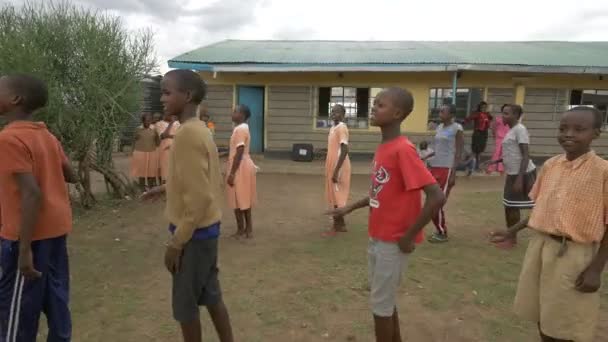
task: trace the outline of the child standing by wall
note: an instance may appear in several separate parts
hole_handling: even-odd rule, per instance
[[[542,341],[550,342],[563,341],[589,342],[593,340],[599,314],[601,277],[608,258],[608,235],[606,231],[606,214],[608,206],[608,163],[592,151],[590,145],[600,135],[603,119],[602,113],[593,108],[575,107],[564,114],[560,122],[558,140],[565,153],[546,161],[530,194],[536,203],[529,218],[502,232],[493,234],[493,242],[513,241],[518,231],[528,226],[534,231],[524,258],[515,300],[515,312],[522,317],[538,324]]]
[[[521,215],[520,211],[523,209],[530,209],[534,207],[534,202],[528,195],[536,179],[536,168],[529,156],[529,135],[525,126],[519,123],[524,110],[518,105],[507,105],[503,111],[503,121],[511,128],[503,140],[502,147],[503,158],[489,163],[492,164],[501,162],[504,163],[506,175],[503,198],[503,204],[505,208],[505,218],[507,227],[511,227],[521,220]],[[511,248],[516,242],[515,240],[501,244],[502,248]]]
[[[447,198],[452,188],[455,184],[456,176],[455,170],[460,162],[464,140],[462,126],[453,120],[453,115],[456,107],[452,105],[444,105],[439,112],[441,123],[437,128],[436,134],[434,140],[435,154],[430,163],[430,170]],[[433,222],[436,228],[436,231],[429,240],[428,242],[439,243],[448,241],[448,235],[444,209],[442,207],[433,218]]]
[[[423,241],[422,229],[445,202],[445,197],[434,179],[416,153],[416,146],[400,133],[401,122],[412,112],[414,102],[411,92],[398,88],[389,88],[379,93],[375,99],[371,117],[371,124],[380,127],[382,132],[382,141],[374,156],[370,195],[362,200],[350,205],[330,212],[331,216],[344,216],[359,208],[370,207],[369,224],[369,234],[370,240],[368,250],[369,281],[371,288],[370,299],[374,320],[376,342],[402,342],[396,305],[398,288],[409,258],[416,244]],[[426,197],[423,208],[421,195],[424,190]]]
[[[160,143],[160,138],[152,124],[152,116],[149,112],[142,114],[142,125],[136,129],[134,134],[135,140],[133,147],[131,166],[131,176],[138,179],[141,190],[146,190],[156,186],[156,181],[158,177],[159,160],[158,155],[158,147]]]
[[[251,210],[256,201],[256,175],[257,169],[249,153],[250,149],[250,134],[247,122],[251,115],[250,109],[245,105],[238,105],[232,115],[232,120],[235,125],[230,141],[230,147],[227,171],[226,188],[226,194],[229,205],[234,211],[237,224],[237,231],[235,237],[245,236],[247,238],[253,238],[252,227],[252,219]]]
[[[172,275],[173,284],[172,294],[173,316],[180,324],[184,342],[202,342],[199,306],[206,306],[221,342],[232,342],[233,338],[231,325],[227,309],[223,301],[218,274],[218,239],[220,234],[221,206],[221,175],[217,148],[209,131],[199,119],[197,113],[197,107],[206,94],[206,87],[199,75],[189,70],[174,70],[167,73],[161,83],[162,94],[161,99],[167,115],[178,117],[183,126],[176,133],[169,163],[168,174],[166,185],[155,188],[141,196],[144,200],[157,198],[165,191],[167,196],[166,213],[171,223],[169,229],[172,234],[172,238],[165,251],[165,265]]]
[[[348,128],[343,121],[346,113],[344,106],[338,104],[333,107],[331,111],[331,115],[334,125],[329,131],[328,144],[328,149],[325,166],[325,190],[328,204],[330,209],[340,208],[346,205],[349,197],[351,173],[351,166],[348,154],[349,134]],[[331,236],[338,232],[347,232],[346,225],[343,217],[335,217],[332,229],[325,234]]]
[[[70,278],[68,262],[67,237],[72,228],[72,213],[65,181],[76,182],[76,178],[60,143],[47,129],[44,123],[33,121],[33,112],[47,105],[48,91],[45,83],[33,77],[22,75],[0,77],[0,114],[9,123],[0,133],[0,206],[2,210],[0,237],[0,263],[1,267],[0,286],[0,341],[36,341],[40,314],[44,312],[47,318],[48,334],[47,340],[51,342],[71,341],[71,317],[69,309],[69,286]]]
[[[491,128],[494,139],[495,145],[494,153],[490,161],[497,161],[502,159],[502,143],[504,139],[510,128],[503,120],[502,116],[498,116],[493,120]],[[487,171],[489,173],[498,172],[502,175],[504,172],[504,165],[501,161],[496,163],[493,163],[488,166]],[[501,107],[501,113],[503,113],[505,108],[509,105],[506,104]]]
[[[208,112],[208,108],[206,102],[203,101],[199,106],[199,115],[200,119],[204,122],[211,132],[213,134],[215,134],[215,123],[212,121]]]
[[[173,143],[173,140],[178,128],[180,127],[180,122],[175,116],[165,113],[163,120],[157,122],[155,126],[157,133],[160,137],[161,141],[158,149],[159,159],[159,170],[161,182],[165,183],[168,176],[168,170],[170,150]]]
[[[465,124],[469,122],[474,122],[474,130],[473,132],[471,149],[475,156],[475,168],[479,169],[480,164],[479,162],[481,154],[485,151],[488,138],[488,133],[493,117],[487,110],[487,103],[484,101],[480,101],[475,112],[465,119]]]

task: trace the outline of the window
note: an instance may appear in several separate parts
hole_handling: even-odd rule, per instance
[[[472,111],[476,110],[477,105],[483,100],[484,89],[480,88],[458,88],[456,91],[456,106],[455,121],[463,121]],[[451,104],[454,96],[452,88],[431,88],[429,94],[429,124],[434,123],[435,124],[439,122],[439,112],[442,105],[447,104]],[[464,128],[471,130],[474,124],[470,123]]]
[[[334,87],[320,87],[318,90],[318,114],[316,120],[316,128],[327,128],[332,126],[332,121],[330,117],[331,108],[337,104],[344,105],[346,112],[345,122],[349,128],[357,128],[366,129],[369,125],[369,115],[375,96],[380,92],[381,88]]]
[[[570,96],[570,106],[592,106],[594,107],[603,113],[603,129],[608,129],[608,117],[607,113],[608,103],[608,90],[572,90]]]

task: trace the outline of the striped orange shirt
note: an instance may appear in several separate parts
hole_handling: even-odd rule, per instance
[[[564,154],[552,158],[545,162],[535,183],[530,193],[530,197],[536,202],[531,214],[528,226],[534,229],[545,233],[568,237],[578,243],[591,243],[601,241],[605,232],[608,214],[608,162],[591,151],[572,161],[568,161]]]

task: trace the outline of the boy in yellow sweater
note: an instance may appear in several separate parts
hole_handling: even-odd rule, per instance
[[[162,94],[161,99],[166,114],[177,116],[181,125],[174,137],[173,146],[170,153],[167,184],[153,189],[143,195],[143,200],[154,199],[165,193],[167,197],[166,214],[171,223],[169,227],[173,237],[167,245],[165,257],[165,264],[173,278],[173,316],[180,324],[185,342],[200,342],[202,333],[199,315],[199,306],[206,306],[221,342],[233,342],[233,337],[228,311],[222,299],[217,266],[221,213],[221,175],[217,148],[209,131],[197,115],[197,107],[206,95],[206,85],[199,75],[189,70],[174,70],[167,73],[162,82]]]

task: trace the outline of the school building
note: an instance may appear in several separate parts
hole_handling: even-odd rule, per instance
[[[329,123],[328,114],[332,105],[339,103],[347,108],[347,124],[350,129],[351,149],[353,153],[372,153],[380,140],[379,128],[369,126],[369,116],[374,98],[383,87],[397,86],[409,89],[415,97],[415,109],[403,123],[403,132],[414,141],[433,138],[432,123],[438,119],[438,108],[445,103],[454,103],[457,108],[457,119],[464,119],[482,99],[488,103],[492,114],[498,114],[503,103],[517,103],[524,107],[523,123],[528,127],[531,137],[531,155],[538,157],[549,156],[562,152],[555,139],[561,112],[573,105],[593,105],[604,113],[604,127],[608,129],[606,112],[608,104],[608,42],[443,42],[387,41],[257,41],[227,40],[189,52],[169,60],[169,67],[197,70],[209,85],[207,104],[216,126],[218,145],[227,145],[231,130],[230,114],[233,106],[240,103],[247,104],[252,110],[250,125],[252,140],[251,148],[253,153],[282,153],[291,151],[293,144],[310,143],[317,149],[326,148]],[[594,143],[597,153],[608,156],[608,132]],[[472,126],[468,126],[464,135],[470,140]],[[490,138],[487,153],[492,152],[494,143]]]

